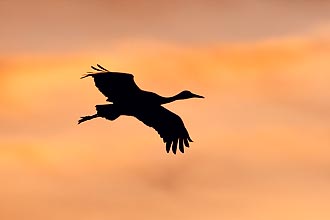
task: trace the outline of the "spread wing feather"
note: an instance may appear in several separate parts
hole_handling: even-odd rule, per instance
[[[134,76],[132,74],[119,72],[112,72],[107,70],[103,67],[97,63],[97,68],[92,65],[92,69],[96,70],[96,73],[92,73],[85,75],[81,78],[92,76],[94,79],[95,85],[103,95],[107,97],[107,101],[114,102],[120,101],[120,100],[128,98],[138,90],[140,90],[136,84],[134,80]]]
[[[148,126],[154,128],[158,132],[160,136],[166,144],[166,150],[168,153],[172,147],[172,153],[176,154],[177,148],[179,143],[179,150],[184,154],[184,145],[189,148],[189,141],[192,142],[188,132],[184,125],[182,119],[177,115],[172,112],[161,106],[150,106],[142,111],[136,111],[134,116]]]

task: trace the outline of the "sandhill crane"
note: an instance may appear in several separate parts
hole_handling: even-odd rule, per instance
[[[202,96],[198,95],[186,90],[181,92],[178,94],[171,97],[164,97],[152,92],[141,90],[134,81],[134,77],[131,73],[112,72],[97,64],[97,67],[91,66],[96,72],[89,72],[80,78],[93,77],[94,79],[95,85],[103,95],[107,96],[107,101],[112,102],[112,104],[100,105],[96,105],[96,109],[97,113],[93,115],[81,117],[77,124],[79,124],[85,121],[100,117],[110,120],[114,120],[122,115],[131,116],[135,117],[146,125],[155,129],[166,144],[166,150],[168,154],[172,146],[172,151],[175,155],[179,144],[179,150],[184,154],[184,145],[189,148],[189,142],[192,142],[187,130],[181,118],[177,115],[163,107],[161,105],[178,100],[193,98],[205,98]]]

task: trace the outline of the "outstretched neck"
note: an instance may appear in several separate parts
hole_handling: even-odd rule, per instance
[[[185,98],[180,97],[180,94],[178,94],[170,97],[163,97],[162,103],[160,104],[166,104],[177,100],[181,100]]]

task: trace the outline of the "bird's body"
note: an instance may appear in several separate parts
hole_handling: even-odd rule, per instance
[[[107,101],[112,102],[112,104],[100,105],[96,105],[97,113],[94,115],[81,117],[78,124],[97,117],[102,117],[110,120],[114,120],[122,115],[131,116],[135,117],[146,125],[154,128],[159,133],[166,145],[166,151],[169,152],[172,146],[173,153],[176,153],[178,143],[181,152],[184,152],[184,146],[189,147],[189,141],[192,142],[181,118],[177,115],[163,107],[161,105],[177,100],[196,97],[197,98],[204,98],[188,91],[184,91],[172,97],[164,97],[152,92],[141,90],[134,81],[134,76],[128,73],[114,72],[110,72],[98,64],[98,68],[92,66],[93,69],[97,71],[96,73],[90,73],[82,77],[83,78],[93,76],[96,87],[108,98]]]

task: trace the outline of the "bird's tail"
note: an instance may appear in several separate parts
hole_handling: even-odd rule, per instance
[[[84,116],[79,119],[78,124],[79,124],[86,121],[93,119],[97,117],[99,117],[99,115],[95,114],[94,115],[88,116]]]

